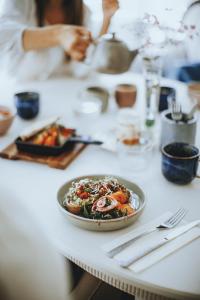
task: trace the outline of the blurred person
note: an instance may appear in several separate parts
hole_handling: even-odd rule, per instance
[[[199,50],[200,42],[200,17],[199,19],[200,13],[200,1],[193,1],[189,6],[184,15],[183,20],[184,26],[186,26],[186,31],[188,31],[188,32],[185,43],[186,53],[187,59],[189,63],[191,63],[200,62],[200,54]]]
[[[165,25],[162,29],[162,25],[156,16],[147,14],[147,24],[143,22],[139,21],[135,28],[140,39],[142,35],[146,37],[146,42],[142,47],[144,52],[149,50],[156,53],[161,56],[162,68],[162,76],[185,82],[196,81],[200,81],[200,54],[199,50],[200,44],[200,0],[190,2],[180,22],[181,27],[173,32],[180,35],[179,30],[183,33],[182,37],[183,41],[177,40],[174,45],[173,39],[168,41],[168,37],[165,37]],[[141,73],[143,69],[142,55],[138,55],[131,67],[132,70],[136,72]],[[150,17],[156,23],[152,26],[149,26],[148,23]],[[139,47],[143,44],[139,39]],[[165,39],[166,44],[164,44],[164,37]],[[155,36],[157,32],[158,36]],[[138,25],[139,31],[137,28]]]
[[[184,41],[181,45],[177,47],[175,51],[172,51],[170,55],[165,59],[164,68],[164,75],[173,79],[176,79],[185,82],[196,81],[200,81],[200,53],[199,49],[200,45],[200,1],[193,1],[188,7],[183,17],[182,23],[186,34],[186,37]]]
[[[51,74],[61,68],[65,61],[70,66],[70,61],[81,61],[85,58],[87,49],[92,41],[91,33],[87,27],[91,26],[89,11],[81,0],[2,0],[1,14],[0,19],[0,62],[3,63],[8,73],[14,74],[22,78],[46,78]],[[100,35],[105,34],[109,27],[112,17],[119,7],[118,0],[102,0],[103,18],[102,26],[100,30]]]
[[[76,286],[72,290],[72,284],[73,280],[69,265],[61,255],[57,253],[53,246],[43,232],[39,224],[28,210],[20,202],[16,195],[9,192],[1,186],[0,207],[0,299],[5,300],[85,300],[89,298],[99,285],[99,280],[85,272]]]

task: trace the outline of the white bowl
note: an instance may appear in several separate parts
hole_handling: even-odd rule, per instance
[[[15,116],[14,112],[8,107],[0,105],[0,111],[4,111],[9,113],[9,115],[2,118],[0,118],[0,136],[1,136],[7,133],[8,130],[12,124]]]
[[[66,210],[63,204],[64,199],[66,194],[71,186],[73,181],[78,181],[84,178],[95,179],[101,179],[111,175],[97,175],[83,176],[75,178],[69,181],[62,186],[59,190],[57,196],[58,205],[61,212],[65,219],[75,225],[79,227],[87,230],[98,231],[108,231],[120,229],[128,226],[135,222],[135,220],[139,217],[143,210],[145,206],[146,202],[144,194],[140,187],[137,185],[120,177],[112,175],[115,178],[128,189],[138,195],[138,200],[135,204],[136,212],[133,214],[123,217],[114,219],[106,220],[99,220],[89,219],[73,214]]]

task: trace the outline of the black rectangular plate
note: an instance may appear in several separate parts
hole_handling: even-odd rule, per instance
[[[75,143],[68,141],[67,141],[61,146],[54,146],[38,145],[25,141],[23,141],[19,136],[15,141],[18,151],[20,151],[36,155],[49,156],[57,156],[63,154],[61,153],[72,151],[75,145]]]

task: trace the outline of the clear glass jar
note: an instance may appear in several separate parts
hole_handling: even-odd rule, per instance
[[[161,58],[161,54],[160,49],[152,46],[146,49],[143,49],[140,53],[143,63],[143,72],[145,80],[146,100],[146,119],[145,124],[147,127],[151,127],[155,125],[156,117],[156,116],[158,112],[159,96],[160,92],[160,78],[162,69]]]
[[[97,122],[102,112],[102,101],[96,96],[92,94],[90,95],[84,91],[82,91],[78,96],[76,100],[75,102],[74,100],[73,110],[76,117],[77,127],[78,128],[80,133],[83,134],[93,134],[94,129]],[[90,125],[93,124],[92,126]]]
[[[118,140],[117,145],[117,152],[119,161],[119,165],[121,172],[126,174],[130,176],[134,176],[137,172],[143,171],[148,168],[153,154],[153,142],[152,140],[145,137],[145,135],[141,134],[140,140],[139,144],[131,145],[124,144],[122,141]]]
[[[138,143],[139,143],[139,140],[141,128],[141,121],[139,115],[132,110],[134,109],[126,108],[122,108],[124,109],[120,109],[120,110],[117,117],[117,139],[121,141],[126,141],[127,143],[131,143],[131,140],[133,144]]]

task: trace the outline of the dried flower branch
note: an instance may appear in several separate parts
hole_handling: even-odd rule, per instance
[[[192,39],[200,37],[200,32],[196,25],[192,24],[188,25],[184,24],[183,20],[178,21],[174,26],[170,26],[163,24],[155,14],[145,13],[143,17],[134,21],[132,24],[127,24],[121,27],[120,29],[122,33],[121,36],[125,36],[129,42],[130,47],[135,48],[147,47],[153,45],[158,44],[160,48],[165,48],[168,46],[176,46],[183,42],[187,38]],[[168,7],[164,10],[170,13],[175,11],[170,7]],[[160,39],[161,41],[155,41],[156,34]]]

